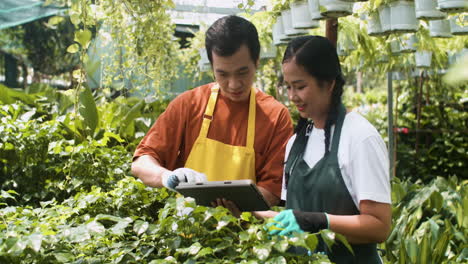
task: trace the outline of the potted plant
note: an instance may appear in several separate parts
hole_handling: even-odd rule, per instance
[[[451,13],[464,12],[468,11],[468,3],[465,1],[467,0],[438,0],[438,7],[440,11]]]
[[[437,0],[415,0],[416,18],[426,20],[434,20],[447,18],[445,13],[438,10],[437,9]]]
[[[402,1],[398,1],[390,3],[391,13],[391,31],[395,33],[405,33],[416,32],[418,28],[419,24],[417,18],[416,20],[415,6],[414,2]]]
[[[322,20],[326,18],[327,17],[322,16],[321,12],[320,14],[319,4],[319,0],[307,0],[311,19],[314,20]]]
[[[295,36],[307,34],[307,31],[305,30],[297,29],[293,28],[292,23],[292,14],[290,9],[288,9],[281,12],[281,15],[283,23],[284,33],[288,36]]]
[[[378,10],[381,28],[384,33],[389,34],[391,31],[391,11],[390,6],[386,5],[382,5]]]
[[[439,38],[448,38],[452,37],[450,23],[449,21],[444,19],[445,20],[433,20],[429,21],[430,36],[432,37]]]
[[[403,35],[399,37],[400,45],[400,53],[411,53],[416,52],[416,47],[417,39],[415,35],[414,34],[410,34],[408,35]]]
[[[264,45],[261,47],[260,54],[260,59],[263,59],[276,58],[277,50],[276,46],[271,44],[269,45]]]
[[[465,15],[463,21],[460,20],[462,20],[460,16],[455,16],[450,19],[450,21],[451,33],[454,35],[467,35],[468,33],[468,16]]]
[[[319,26],[319,22],[311,18],[311,15],[309,11],[309,7],[308,3],[304,0],[301,1],[295,1],[291,3],[291,5],[292,25],[294,29],[307,29],[318,28]]]
[[[274,25],[273,26],[273,41],[274,45],[279,45],[283,44],[283,41],[288,38],[284,32],[283,21],[281,16],[278,16]]]
[[[379,14],[378,11],[374,11],[376,12],[373,12],[368,15],[367,26],[367,31],[368,35],[373,36],[382,36],[387,34],[382,30],[382,28],[380,22]]]
[[[396,39],[390,42],[390,48],[393,55],[399,55],[400,53],[400,42]]]
[[[334,18],[347,16],[352,14],[353,8],[353,2],[347,2],[339,0],[319,0],[319,6],[320,12],[322,16],[327,17]]]
[[[421,68],[428,68],[431,66],[432,52],[430,51],[417,51],[415,54],[416,67]]]

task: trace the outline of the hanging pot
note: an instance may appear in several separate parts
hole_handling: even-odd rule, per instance
[[[276,46],[272,45],[268,45],[266,46],[262,46],[260,50],[260,59],[263,59],[276,58],[277,50]]]
[[[391,31],[395,33],[404,33],[417,32],[419,24],[417,18],[416,20],[415,7],[414,2],[400,1],[396,2],[392,2],[390,5],[391,9]]]
[[[400,41],[400,53],[411,53],[416,52],[416,47],[417,39],[415,35],[413,34],[409,35],[403,35],[399,37]]]
[[[367,22],[368,22],[367,29],[368,35],[373,36],[382,36],[387,34],[384,32],[383,31],[380,22],[379,13],[377,12],[373,12],[375,13],[369,14]]]
[[[449,20],[433,20],[429,22],[430,36],[436,38],[448,38],[452,37],[450,24]]]
[[[318,28],[319,26],[319,22],[315,20],[312,20],[309,10],[308,4],[305,0],[300,2],[295,2],[291,3],[292,25],[294,29],[307,29]]]
[[[282,17],[280,16],[278,16],[276,21],[274,25],[273,26],[273,41],[274,45],[279,45],[284,44],[284,42],[283,40],[287,38],[286,34],[284,34],[284,31]]]
[[[319,0],[307,0],[311,19],[314,20],[322,20],[327,18],[323,16],[322,16],[320,12],[319,5]]]
[[[378,63],[385,63],[389,62],[389,59],[387,55],[381,55],[377,60]]]
[[[283,22],[284,32],[288,37],[295,36],[303,35],[307,34],[307,31],[306,30],[294,29],[292,25],[292,15],[291,10],[281,11],[281,15]]]
[[[468,16],[467,14],[464,18],[463,25],[459,25],[459,23],[461,23],[459,16],[455,16],[450,19],[450,21],[451,33],[454,35],[468,35]]]
[[[394,40],[390,42],[390,46],[392,54],[397,55],[401,54],[400,53],[400,42],[398,40]]]
[[[344,48],[339,42],[337,45],[337,55],[340,56],[348,56],[349,54],[349,52],[345,49]]]
[[[431,20],[444,19],[446,16],[446,14],[442,12],[437,9],[437,0],[415,0],[415,2],[416,18],[426,20]]]
[[[403,81],[401,80],[406,80],[406,76],[401,72],[392,72],[392,79],[394,80]]]
[[[319,9],[321,13],[321,15],[327,17],[331,18],[335,18],[347,16],[352,14],[353,6],[353,2],[346,2],[338,0],[319,0]]]
[[[466,0],[438,0],[438,7],[440,11],[451,13],[457,13],[464,12],[468,11],[468,4]]]
[[[383,33],[388,34],[391,32],[391,10],[389,6],[381,6],[379,9],[379,16],[381,28]]]
[[[205,48],[201,48],[200,50],[199,48],[200,59],[198,63],[199,68],[201,72],[206,72],[210,70],[211,69],[211,65],[209,60],[208,57],[207,52]]]
[[[428,51],[417,51],[415,54],[416,67],[423,68],[428,68],[431,66],[432,52]]]

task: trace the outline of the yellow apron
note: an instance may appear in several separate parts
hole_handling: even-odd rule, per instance
[[[255,126],[256,105],[255,94],[255,88],[251,89],[250,97],[247,134],[246,146],[235,146],[226,144],[207,138],[208,132],[219,92],[219,87],[216,83],[211,90],[211,95],[208,102],[199,135],[194,144],[186,162],[185,167],[201,172],[207,175],[208,181],[238,180],[243,179],[250,179],[256,182],[255,167],[255,153],[254,148]]]

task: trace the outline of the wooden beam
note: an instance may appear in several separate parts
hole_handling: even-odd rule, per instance
[[[330,40],[336,48],[338,36],[338,19],[336,18],[326,19],[326,38]]]

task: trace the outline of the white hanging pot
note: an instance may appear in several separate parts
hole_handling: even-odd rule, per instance
[[[321,15],[327,17],[334,18],[347,16],[352,14],[353,6],[353,2],[346,2],[338,0],[319,0],[319,10],[321,11]]]
[[[284,32],[288,37],[293,36],[295,36],[307,34],[307,32],[306,30],[294,29],[292,25],[292,15],[291,10],[281,11],[281,15],[283,22]]]
[[[323,16],[322,16],[320,12],[319,5],[319,0],[307,0],[308,4],[310,16],[312,20],[322,20],[327,18]]]
[[[207,52],[205,48],[201,48],[200,50],[199,48],[200,59],[198,63],[199,68],[201,72],[206,72],[210,70],[211,68],[210,62],[208,58]]]
[[[268,45],[266,46],[262,46],[260,52],[260,59],[263,59],[276,58],[277,49],[276,46],[272,45]]]
[[[396,80],[401,81],[406,79],[405,75],[401,72],[392,72],[392,79]]]
[[[437,9],[437,0],[415,0],[415,4],[416,16],[417,19],[430,20],[444,19],[446,16],[446,14],[442,12]]]
[[[273,36],[273,41],[274,45],[279,45],[283,44],[283,39],[286,39],[287,37],[284,33],[283,23],[282,18],[281,16],[278,16],[276,21],[274,25],[273,26],[273,32],[272,30]]]
[[[400,53],[400,42],[398,40],[394,40],[390,42],[390,46],[392,54],[397,55],[401,54]]]
[[[455,13],[464,12],[468,11],[468,2],[465,0],[438,0],[438,6],[439,10],[444,12]]]
[[[391,9],[391,31],[395,33],[405,33],[416,32],[418,28],[419,24],[417,18],[416,20],[415,7],[414,2],[400,1],[396,2],[392,2],[390,5]]]
[[[429,22],[430,36],[436,38],[448,38],[452,37],[451,31],[450,24],[449,20],[433,20]]]
[[[318,28],[319,26],[319,22],[315,20],[312,20],[309,10],[308,2],[304,1],[299,1],[301,2],[295,2],[291,3],[292,24],[293,28],[298,29],[307,29]]]
[[[379,16],[381,28],[383,33],[389,34],[391,31],[391,10],[389,6],[381,6],[379,9]]]
[[[464,16],[464,20],[465,21],[461,22],[459,16],[455,16],[450,19],[450,21],[451,33],[454,35],[468,35],[468,15],[466,15]],[[459,25],[459,23],[461,23],[464,25]]]
[[[415,54],[416,67],[423,68],[428,68],[431,66],[432,52],[428,51],[417,51]]]
[[[343,48],[340,44],[339,42],[337,45],[337,55],[340,56],[348,56],[349,54],[349,52]]]
[[[377,12],[373,12],[375,13],[369,14],[367,22],[368,22],[367,27],[367,29],[368,35],[373,36],[382,36],[386,34],[386,33],[383,32],[380,22],[379,13]]]
[[[400,44],[400,53],[411,53],[416,52],[416,47],[417,39],[415,35],[411,34],[411,35],[402,36],[399,38],[401,43]]]

